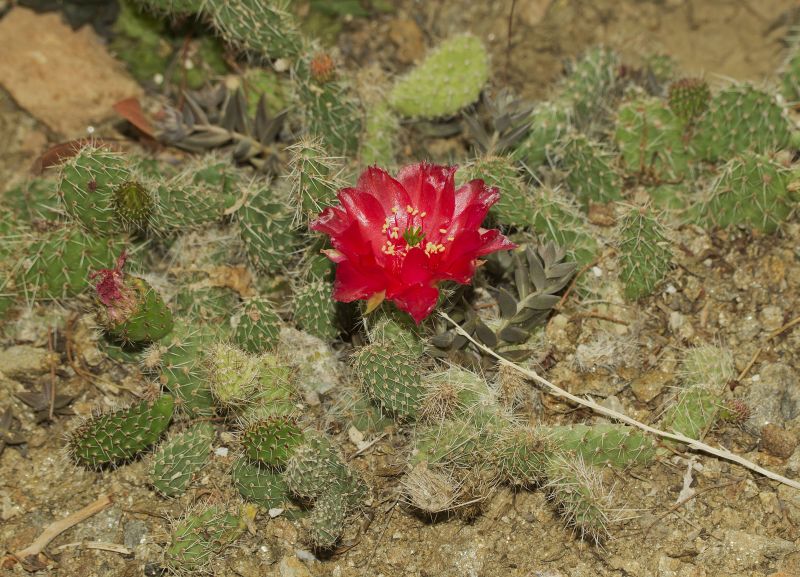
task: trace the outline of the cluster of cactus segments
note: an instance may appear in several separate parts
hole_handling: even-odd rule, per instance
[[[780,73],[780,95],[749,84],[731,84],[712,90],[702,78],[680,78],[668,59],[651,58],[635,73],[608,47],[593,48],[572,62],[546,100],[517,106],[513,98],[480,98],[490,79],[490,58],[480,38],[461,34],[443,40],[406,73],[361,93],[353,74],[317,41],[304,35],[288,0],[135,0],[158,17],[197,18],[250,61],[249,79],[279,75],[292,96],[286,128],[275,139],[278,173],[269,179],[210,151],[174,164],[94,143],[81,146],[55,170],[12,188],[0,201],[0,320],[22,306],[93,305],[102,348],[117,361],[137,363],[154,388],[129,405],[89,417],[75,426],[67,441],[69,456],[82,467],[101,470],[146,458],[150,486],[163,498],[186,499],[209,470],[224,472],[238,501],[215,498],[189,509],[173,526],[162,564],[177,575],[203,572],[267,510],[280,509],[303,518],[306,542],[318,551],[332,551],[373,494],[360,448],[355,458],[346,438],[389,436],[408,455],[400,484],[403,502],[423,515],[475,518],[500,485],[544,490],[566,525],[595,542],[607,537],[617,509],[601,470],[648,466],[658,455],[654,439],[638,429],[608,421],[585,423],[529,416],[531,384],[472,344],[473,340],[511,359],[535,363],[551,316],[588,294],[604,272],[632,308],[649,301],[672,276],[673,244],[667,231],[684,225],[776,234],[793,215],[800,187],[792,151],[799,139],[785,107],[800,100],[800,54],[794,45]],[[418,324],[388,303],[369,308],[334,300],[341,287],[328,239],[308,229],[321,212],[345,200],[359,168],[375,165],[391,169],[415,148],[399,146],[415,131],[458,134],[462,121],[486,141],[456,148],[460,185],[479,178],[500,193],[495,203],[459,209],[488,212],[486,228],[499,228],[518,248],[482,257],[470,287],[443,282],[437,307],[459,323],[458,329],[434,315]],[[700,440],[722,422],[742,424],[750,409],[725,386],[736,377],[731,352],[709,344],[684,351],[678,386],[659,417],[661,429]]]

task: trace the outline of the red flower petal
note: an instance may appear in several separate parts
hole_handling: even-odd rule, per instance
[[[396,208],[400,211],[404,211],[406,207],[412,202],[406,190],[401,183],[396,180],[383,170],[377,167],[368,167],[359,178],[356,189],[370,194],[379,200],[384,208],[384,217],[391,213],[392,208]]]
[[[403,292],[390,299],[393,302],[402,310],[409,313],[417,324],[418,324],[432,312],[438,301],[439,291],[436,287],[428,286],[417,286],[410,287]]]
[[[470,283],[480,257],[495,251],[512,249],[516,246],[497,230],[485,230],[480,227],[490,208],[499,198],[498,189],[487,187],[482,180],[474,180],[455,190],[454,175],[456,168],[421,163],[402,168],[396,180],[378,167],[368,168],[361,176],[356,187],[341,190],[338,195],[341,206],[325,209],[310,227],[329,236],[333,248],[323,252],[337,264],[334,298],[348,302],[361,299],[374,299],[381,293],[419,322],[434,310],[438,297],[437,283],[443,279],[465,284]]]

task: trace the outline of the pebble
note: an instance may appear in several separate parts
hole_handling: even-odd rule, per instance
[[[279,571],[280,577],[312,577],[312,575],[308,568],[296,557],[286,557],[279,563]]]
[[[30,377],[40,375],[49,371],[51,360],[58,363],[58,356],[54,353],[49,353],[47,350],[26,345],[17,345],[8,348],[0,352],[0,365],[4,374],[10,378],[15,379],[25,379],[30,380]]]
[[[791,457],[795,449],[797,447],[798,441],[795,435],[779,426],[774,424],[767,424],[761,430],[761,445],[764,450],[771,455],[785,459]]]

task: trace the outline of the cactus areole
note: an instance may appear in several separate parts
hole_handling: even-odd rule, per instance
[[[340,205],[327,208],[311,224],[311,229],[329,235],[333,249],[323,251],[337,266],[333,298],[343,302],[368,300],[368,312],[387,298],[419,323],[433,311],[439,296],[438,282],[448,280],[461,284],[470,284],[480,257],[497,251],[514,249],[515,245],[496,229],[488,230],[480,227],[489,209],[500,197],[499,189],[486,186],[482,180],[473,180],[456,189],[454,179],[457,168],[421,163],[402,168],[396,179],[380,168],[370,167],[363,172],[354,188],[341,189],[337,195]]]

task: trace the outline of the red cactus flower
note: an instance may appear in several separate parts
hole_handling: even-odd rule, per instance
[[[478,258],[496,251],[512,249],[516,246],[497,230],[485,230],[481,225],[489,209],[499,198],[498,189],[487,187],[482,180],[474,180],[456,189],[453,178],[457,168],[422,163],[404,167],[395,179],[381,169],[372,166],[363,172],[355,188],[345,188],[338,192],[339,206],[327,208],[311,225],[312,229],[329,235],[333,248],[324,252],[337,265],[334,298],[344,302],[368,299],[368,312],[387,298],[409,314],[418,323],[432,312],[439,295],[438,282],[449,279],[461,284],[469,284],[479,263]]]
[[[123,268],[127,259],[127,254],[124,250],[118,258],[115,268],[111,269],[102,269],[91,274],[90,279],[100,277],[100,281],[95,286],[98,299],[102,304],[106,306],[109,319],[114,322],[123,322],[136,306],[136,294],[124,284]]]

